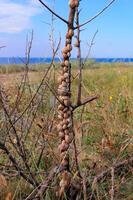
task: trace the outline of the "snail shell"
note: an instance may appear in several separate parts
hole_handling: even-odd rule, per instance
[[[66,99],[65,101],[64,99],[64,105],[66,106],[70,106],[71,104],[71,103],[70,99]]]
[[[64,59],[67,59],[68,57],[67,53],[62,53]]]
[[[63,117],[64,117],[64,112],[61,110],[59,110],[58,113],[60,115]]]
[[[68,160],[67,159],[63,159],[61,162],[61,165],[66,166],[68,165]]]
[[[61,144],[62,145],[59,145],[60,150],[61,152],[66,151],[68,150],[69,146],[65,141],[64,139]]]
[[[69,60],[65,60],[64,64],[66,64],[64,65],[68,67],[69,65]],[[69,48],[69,47],[68,46],[68,48]]]
[[[62,85],[63,87],[67,87],[67,83],[64,81],[62,81]]]
[[[69,135],[65,135],[65,139],[66,143],[69,143],[67,144],[71,143],[72,139],[71,138]]]
[[[68,34],[70,38],[74,35],[74,33],[73,29],[69,29]]]
[[[63,131],[63,127],[62,127],[61,123],[57,125],[58,132],[59,131]]]
[[[69,2],[69,6],[72,8],[75,8],[75,0],[70,0]]]
[[[59,132],[59,136],[62,140],[65,136],[65,135],[63,131],[61,131]]]
[[[58,87],[59,90],[62,89],[62,85],[60,84]]]
[[[69,83],[69,78],[67,78],[65,79],[66,83]]]
[[[64,131],[67,127],[67,125],[65,123],[62,128],[63,128]]]
[[[66,113],[65,112],[63,117],[66,119],[70,116]]]
[[[69,99],[69,97],[67,96],[62,96],[63,101],[64,100]]]
[[[71,44],[68,44],[67,47],[69,53],[72,49],[72,48]]]
[[[65,47],[62,49],[62,53],[67,54],[68,53],[68,49],[69,48]]]
[[[66,39],[66,42],[67,44],[71,44],[71,39],[69,39],[69,37]],[[69,35],[68,35],[69,36]]]
[[[63,123],[64,125],[68,125],[70,123],[66,120],[68,119],[63,119]]]
[[[60,104],[58,107],[58,110],[62,111],[64,108],[64,106]]]
[[[71,130],[67,129],[63,132],[67,135],[71,132],[69,131]]]
[[[63,118],[59,113],[58,118],[58,119],[63,120]]]
[[[69,91],[66,89],[67,90],[58,89],[58,95],[62,95],[63,96],[68,95]]]
[[[68,122],[70,123],[66,126],[69,128],[72,126],[72,122]]]
[[[63,109],[63,111],[64,113],[68,111],[69,108],[67,107]]]
[[[79,5],[79,0],[75,0],[75,6],[78,7]]]
[[[69,73],[64,73],[64,78],[69,78]]]
[[[69,33],[67,31],[66,38],[67,40],[71,41],[70,36],[69,38]]]
[[[64,72],[68,72],[68,67],[64,67],[63,70]]]

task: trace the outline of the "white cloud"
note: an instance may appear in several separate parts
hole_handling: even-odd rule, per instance
[[[37,15],[40,11],[39,7],[36,5],[35,4],[35,0],[33,0],[23,1],[23,5],[20,1],[4,0],[0,0],[0,32],[12,33],[19,32],[20,32],[30,27],[31,23],[31,17]]]

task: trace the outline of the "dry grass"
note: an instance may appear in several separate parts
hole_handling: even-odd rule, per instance
[[[76,138],[78,145],[80,168],[88,174],[88,180],[92,176],[100,172],[115,163],[130,156],[133,151],[133,71],[132,67],[121,66],[111,67],[104,66],[99,68],[89,69],[84,69],[83,74],[83,94],[82,98],[98,94],[100,96],[98,100],[87,105],[84,109],[84,112],[81,108],[75,111],[75,128]],[[133,200],[133,185],[131,169],[130,173],[122,173],[118,176],[115,177],[115,200]],[[0,74],[0,84],[4,87],[8,94],[9,100],[9,105],[13,108],[15,100],[15,94],[17,93],[19,82],[20,84],[23,72],[19,73],[5,74]],[[47,140],[54,150],[54,155],[52,149],[47,145],[46,158],[44,154],[39,170],[48,169],[55,161],[58,157],[58,153],[56,149],[56,130],[54,129],[54,131],[48,135],[46,133]],[[44,124],[40,119],[41,115],[45,120],[50,110],[50,99],[52,96],[48,91],[45,97],[45,107],[40,106],[36,117],[35,122],[30,131],[29,141],[26,145],[30,145],[34,142],[35,134],[37,135],[39,129],[37,124]],[[95,199],[98,200],[110,199],[110,192],[111,186],[110,179],[96,186],[96,194]],[[23,195],[27,192],[26,185],[20,180],[13,179],[13,183],[9,181],[9,186],[14,194],[14,199],[21,199]],[[33,72],[29,71],[29,83],[33,94],[34,94],[39,83],[40,82],[44,72]],[[24,95],[20,103],[19,110],[20,114],[24,109],[24,107],[28,104],[30,96],[26,87]],[[72,96],[74,101],[76,100],[77,88],[77,80],[73,79],[73,91]],[[53,81],[53,72],[51,72],[51,86]],[[48,199],[52,199],[51,195],[47,193]],[[60,72],[56,69],[56,78]],[[5,162],[1,156],[0,163]],[[76,74],[75,68],[72,75]],[[35,153],[34,157],[37,157],[36,152],[32,151]],[[81,119],[81,112],[82,114],[82,122]],[[2,124],[2,119],[0,119],[0,120]]]

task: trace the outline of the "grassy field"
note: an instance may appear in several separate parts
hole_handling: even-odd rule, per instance
[[[88,180],[93,176],[97,174],[116,163],[131,156],[133,152],[133,66],[130,64],[123,64],[93,64],[91,68],[88,64],[83,71],[82,95],[82,99],[91,96],[97,95],[100,97],[86,106],[80,108],[75,111],[74,116],[76,139],[78,146],[80,168],[85,172]],[[29,130],[25,124],[25,130],[20,129],[20,124],[15,124],[18,132],[22,131],[28,135],[25,141],[26,148],[32,150],[32,158],[30,162],[34,170],[39,172],[46,171],[55,163],[58,156],[58,151],[56,148],[58,144],[57,137],[55,108],[53,104],[54,99],[53,94],[43,84],[40,89],[39,93],[33,103],[35,106],[26,111],[23,119],[30,121],[35,111],[37,111],[33,122]],[[23,70],[5,70],[1,69],[0,78],[0,84],[4,89],[8,97],[8,104],[9,110],[13,110],[16,104],[16,100],[19,88],[23,94],[15,111],[19,117],[35,93],[40,83],[45,72],[45,67],[41,66],[39,70],[35,69],[30,70],[26,79],[26,84],[21,80],[24,80],[23,75],[25,74]],[[115,190],[115,200],[133,200],[133,172],[132,169],[124,173],[123,172],[115,176],[114,184]],[[11,191],[14,196],[14,199],[21,200],[26,193],[28,194],[27,188],[27,184],[17,177],[10,178],[7,175],[8,187],[6,190]],[[95,186],[96,195],[95,199],[99,200],[110,199],[111,182],[110,178]],[[40,126],[43,126],[43,139],[47,143],[44,155],[43,155],[41,164],[36,168],[33,164],[36,158],[40,148],[36,149],[37,144],[34,145],[40,131]],[[56,90],[57,83],[56,79],[60,72],[55,66],[49,73],[49,77],[47,80],[50,86]],[[77,94],[77,79],[73,77],[72,83],[72,96],[73,102],[76,102]],[[0,124],[1,128],[0,133],[5,132],[5,125],[2,113],[2,108],[0,105]],[[0,151],[0,165],[10,165],[10,163],[3,153]],[[53,122],[53,127],[47,135],[46,124],[52,122]],[[76,77],[76,70],[74,66],[73,72],[73,76]],[[51,195],[47,194],[47,200],[52,199]],[[42,138],[39,138],[40,142],[39,144],[43,141]],[[4,169],[7,174],[9,169],[6,171],[6,166]],[[33,148],[29,147],[32,143]],[[0,199],[4,199],[1,195]],[[20,86],[25,85],[20,88]]]

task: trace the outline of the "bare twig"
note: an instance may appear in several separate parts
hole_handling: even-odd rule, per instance
[[[80,28],[86,25],[95,19],[99,16],[112,5],[115,1],[116,0],[113,0],[99,12],[94,16],[90,19],[83,23],[78,26],[74,27],[74,29]]]
[[[83,65],[82,64],[81,52],[81,48],[80,33],[80,28],[78,27],[79,25],[79,13],[80,13],[78,9],[78,6],[76,9],[76,24],[78,28],[77,27],[77,32],[76,41],[77,39],[75,46],[77,47],[78,51],[77,60],[78,58],[78,89],[77,100],[77,104],[78,106],[81,102],[81,94],[82,90],[81,92],[82,86],[82,69]]]
[[[65,23],[68,24],[68,21],[66,20],[62,17],[56,13],[50,8],[41,0],[38,0],[43,6],[55,16]]]
[[[84,66],[90,55],[92,48],[93,44],[94,46],[94,41],[98,32],[98,29],[94,34],[90,43],[91,44],[88,44],[89,47],[87,55],[83,62],[83,66]]]
[[[114,200],[114,167],[112,167],[111,170],[111,179],[112,185],[110,193],[111,195],[111,200]]]
[[[58,167],[56,167],[50,171],[49,176],[45,179],[47,180],[44,180],[41,184],[41,186],[38,192],[35,197],[35,200],[41,197],[42,197],[42,196],[46,191],[52,181],[54,177],[57,173]]]
[[[0,46],[0,49],[7,47],[5,46]]]
[[[71,106],[73,107],[73,110],[77,109],[79,107],[87,104],[88,103],[93,101],[94,100],[98,99],[100,97],[98,96],[92,96],[94,97],[89,97],[85,99],[78,105]]]
[[[115,171],[115,173],[117,173],[119,169],[124,168],[122,167],[128,166],[128,165],[133,167],[133,156],[129,157],[129,158],[117,163],[112,166],[112,167],[110,167],[94,177],[93,182],[98,182],[102,180],[106,177],[111,176],[111,172],[112,168],[113,167],[113,168]]]

